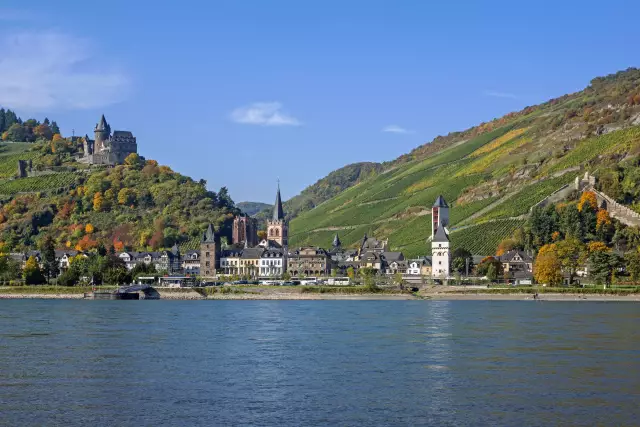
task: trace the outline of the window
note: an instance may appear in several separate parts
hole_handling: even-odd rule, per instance
[[[208,252],[206,252],[205,255],[206,257],[210,257],[210,253]]]

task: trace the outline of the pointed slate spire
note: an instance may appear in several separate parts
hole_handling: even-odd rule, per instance
[[[101,131],[108,130],[109,126],[103,113],[98,124],[97,125],[95,130]]]
[[[280,192],[279,181],[278,183],[276,199],[273,212],[272,220],[276,221],[278,220],[282,220],[284,219],[284,215],[282,205]]]
[[[437,228],[436,232],[432,241],[435,242],[449,242],[449,240],[448,235],[447,235],[445,230],[445,226],[440,222]]]
[[[341,246],[341,242],[339,238],[338,233],[336,233],[333,240],[333,247],[335,248],[339,248]]]
[[[207,230],[203,236],[202,241],[204,243],[215,243],[215,233],[214,233],[212,224],[209,224]]]
[[[448,208],[448,206],[445,200],[442,195],[439,195],[434,204],[433,207],[441,207]]]
[[[180,253],[178,244],[176,242],[171,249],[171,251],[175,256],[179,256]]]

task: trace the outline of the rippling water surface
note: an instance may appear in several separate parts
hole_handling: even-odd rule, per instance
[[[52,301],[14,300],[0,302],[0,425],[129,426],[154,425],[271,425],[284,426],[367,425],[543,426],[552,425],[640,425],[640,306],[636,303],[477,301]]]

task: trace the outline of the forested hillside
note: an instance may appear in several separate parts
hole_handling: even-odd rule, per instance
[[[147,160],[135,154],[128,157],[124,164],[111,168],[89,166],[74,162],[74,155],[80,149],[81,141],[60,138],[34,143],[0,143],[0,252],[9,252],[37,248],[46,235],[53,237],[56,247],[83,250],[91,250],[101,245],[107,248],[113,246],[115,250],[155,250],[169,247],[178,242],[183,250],[198,247],[200,238],[208,223],[213,223],[219,233],[230,237],[233,217],[238,211],[224,186],[219,192],[207,191],[205,181],[195,181],[151,160]],[[18,159],[33,161],[33,171],[29,177],[15,179]]]
[[[366,233],[381,238],[389,238],[392,249],[404,251],[409,256],[426,255],[431,204],[442,193],[451,206],[452,243],[454,247],[464,247],[477,254],[494,254],[499,242],[524,224],[533,206],[573,180],[586,170],[604,178],[603,184],[621,190],[614,197],[627,204],[638,206],[639,200],[632,186],[637,185],[635,170],[640,150],[640,70],[630,69],[605,77],[596,78],[582,91],[550,100],[463,131],[440,137],[383,166],[384,170],[354,185],[312,209],[301,212],[291,222],[291,245],[311,244],[328,247],[337,231],[344,245],[353,245]]]
[[[266,203],[256,202],[238,202],[236,205],[243,213],[249,216],[253,216],[264,210],[272,209],[272,205]]]

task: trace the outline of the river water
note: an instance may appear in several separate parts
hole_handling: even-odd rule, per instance
[[[104,301],[0,300],[0,425],[128,426],[251,425],[297,426],[448,425],[457,426],[640,425],[640,304],[615,302],[451,301]]]

